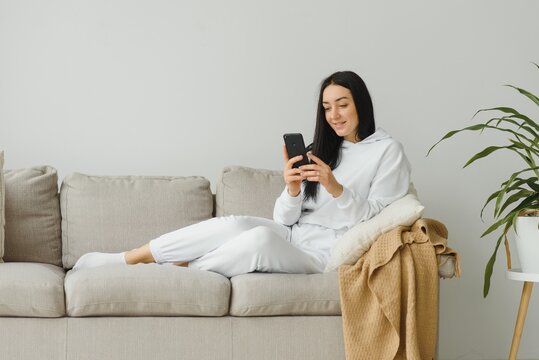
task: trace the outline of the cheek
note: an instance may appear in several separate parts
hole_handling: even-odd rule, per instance
[[[352,120],[356,127],[359,124],[357,111],[354,109],[350,109],[349,113],[347,114],[350,119],[352,119]]]
[[[358,124],[358,117],[356,111],[352,110],[348,112],[347,113],[347,117],[350,121],[356,125]]]

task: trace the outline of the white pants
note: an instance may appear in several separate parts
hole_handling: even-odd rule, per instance
[[[255,271],[294,273],[318,273],[324,270],[325,263],[318,258],[304,251],[290,242],[292,229],[268,219],[248,216],[228,216],[209,219],[163,235],[149,242],[151,252],[157,263],[169,263],[187,261],[190,267],[217,272],[228,277]]]

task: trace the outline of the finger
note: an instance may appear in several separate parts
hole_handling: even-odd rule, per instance
[[[287,184],[292,182],[299,181],[303,181],[305,178],[306,177],[302,175],[304,174],[290,174],[292,175],[285,176],[284,180]]]
[[[301,170],[298,168],[293,168],[285,170],[285,175],[290,176],[297,175],[301,174]]]
[[[306,173],[302,174],[308,181],[314,181],[324,184],[326,183],[326,179],[323,175],[318,172],[311,172],[307,174]]]
[[[316,156],[312,154],[310,154],[311,163],[312,162],[313,162],[318,165],[322,167],[323,168],[328,168],[329,170],[329,166],[322,160]]]
[[[291,176],[286,178],[285,182],[288,183],[300,181],[301,181],[305,178],[302,176],[298,175],[296,176]]]
[[[308,153],[310,160],[319,165],[325,165],[325,163],[319,158],[313,154],[312,153]]]
[[[301,176],[310,177],[318,177],[320,176],[320,172],[318,171],[305,171],[301,173],[303,175]]]
[[[289,178],[294,177],[296,176],[303,177],[303,176],[302,172],[298,169],[296,168],[292,168],[294,169],[286,170],[285,174],[285,178]]]
[[[318,165],[316,164],[309,164],[307,165],[303,165],[299,167],[301,170],[308,171],[315,170],[320,171],[321,169],[322,168]]]
[[[287,164],[287,168],[292,168],[294,164],[302,159],[303,157],[302,155],[298,155],[288,160]]]

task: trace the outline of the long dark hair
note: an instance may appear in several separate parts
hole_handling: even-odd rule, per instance
[[[316,124],[313,142],[310,146],[312,153],[318,157],[331,167],[332,170],[336,168],[340,162],[341,153],[340,149],[343,141],[342,137],[338,136],[327,122],[323,105],[323,93],[326,87],[330,85],[338,85],[346,88],[350,90],[358,116],[359,124],[356,137],[360,140],[364,139],[375,132],[375,124],[372,101],[368,90],[364,82],[360,76],[351,71],[340,71],[331,75],[322,81],[320,91],[317,112]],[[316,200],[318,192],[319,183],[305,180],[304,199],[311,199]]]

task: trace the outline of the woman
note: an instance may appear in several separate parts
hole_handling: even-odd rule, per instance
[[[73,270],[113,263],[135,264],[140,263],[169,263],[217,272],[229,277],[255,271],[297,273],[317,273],[323,271],[330,255],[331,248],[342,235],[357,222],[365,221],[378,214],[385,206],[407,194],[410,181],[410,166],[401,145],[381,129],[375,129],[372,103],[367,87],[358,75],[349,71],[334,73],[321,83],[316,126],[312,151],[309,155],[311,163],[294,169],[293,164],[302,159],[300,155],[290,159],[284,147],[285,166],[283,175],[286,187],[275,203],[273,220],[247,216],[231,216],[210,219],[163,235],[137,249],[117,254],[90,253],[80,257]]]

